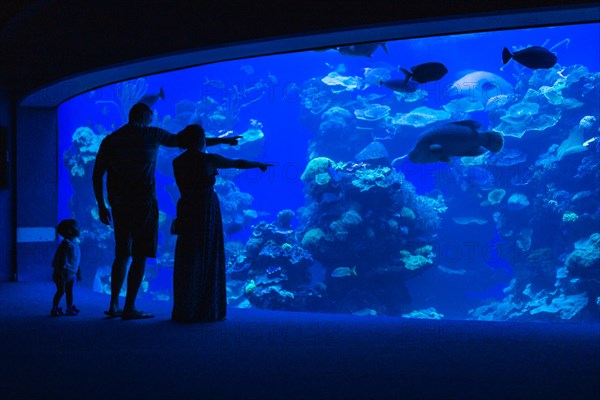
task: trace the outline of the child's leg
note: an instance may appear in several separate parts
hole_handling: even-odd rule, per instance
[[[67,306],[67,310],[71,309],[71,307],[73,304],[73,292],[74,280],[71,280],[65,284],[66,302]]]
[[[53,307],[58,307],[58,305],[62,297],[65,292],[65,285],[64,280],[61,275],[55,274],[53,274],[53,279],[55,283],[56,287],[56,292],[53,299]]]

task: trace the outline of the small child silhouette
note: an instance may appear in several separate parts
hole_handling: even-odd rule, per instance
[[[80,268],[80,250],[78,238],[80,234],[80,230],[77,221],[73,219],[65,219],[56,226],[56,233],[64,238],[57,249],[52,262],[52,266],[54,270],[52,277],[56,285],[56,294],[54,295],[52,308],[50,312],[51,316],[59,316],[63,315],[74,316],[80,312],[73,303],[73,288],[75,280],[81,281]],[[57,307],[64,293],[66,293],[67,310],[63,314],[62,307]]]

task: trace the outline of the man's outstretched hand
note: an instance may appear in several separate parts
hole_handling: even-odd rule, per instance
[[[269,167],[274,166],[274,164],[268,163],[259,163],[258,168],[263,172],[265,172],[268,168]]]
[[[238,135],[234,136],[225,138],[222,138],[223,142],[223,144],[227,144],[233,146],[239,145],[238,144],[239,140],[244,136]]]

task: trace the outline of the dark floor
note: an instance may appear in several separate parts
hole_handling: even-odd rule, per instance
[[[76,287],[75,300],[82,312],[78,317],[48,318],[53,288],[52,283],[2,283],[0,289],[0,399],[234,399],[430,399],[434,400],[467,399],[600,399],[600,325],[434,321],[229,309],[228,320],[220,323],[184,325],[170,322],[170,303],[140,300],[139,308],[156,313],[155,319],[134,321],[104,320],[102,312],[108,302],[108,296],[94,293],[82,287]]]

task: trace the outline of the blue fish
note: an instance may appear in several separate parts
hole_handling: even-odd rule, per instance
[[[389,54],[388,51],[387,46],[385,42],[375,42],[371,43],[356,44],[347,46],[336,47],[336,50],[341,54],[349,56],[357,56],[370,57],[375,51],[378,47],[382,47],[385,52]]]
[[[466,120],[449,123],[429,129],[424,132],[417,138],[417,142],[415,146],[408,155],[409,160],[414,163],[422,163],[449,162],[451,156],[475,156],[483,154],[488,150],[494,153],[498,152],[503,148],[504,140],[502,134],[493,131],[489,132],[479,132],[480,125],[477,121],[471,120]],[[407,156],[403,156],[396,159],[392,162],[393,166],[398,161]]]
[[[411,67],[411,72],[403,68],[398,69],[405,74],[407,80],[411,79],[416,82],[421,83],[425,83],[438,80],[445,76],[448,71],[446,67],[442,63],[436,62],[428,62]]]
[[[165,98],[165,94],[163,88],[161,87],[158,93],[143,96],[139,101],[139,102],[147,105],[151,107],[160,99],[164,100]]]
[[[539,46],[534,46],[512,53],[506,48],[503,49],[502,57],[504,65],[512,58],[517,62],[531,69],[543,69],[552,68],[557,62],[557,56],[549,50]]]

